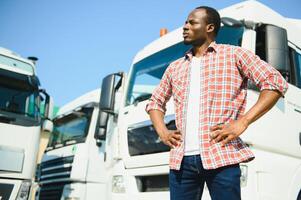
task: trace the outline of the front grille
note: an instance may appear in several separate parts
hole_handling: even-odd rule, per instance
[[[169,179],[167,174],[163,174],[165,175],[144,176],[136,176],[136,181],[139,193],[140,192],[156,192],[169,191]]]
[[[39,200],[60,200],[61,198],[64,186],[67,183],[63,183],[57,184],[51,184],[43,185],[40,187],[39,194]]]
[[[66,179],[70,178],[73,160],[74,158],[74,156],[70,156],[68,157],[64,157],[58,158],[41,163],[40,167],[39,165],[38,181],[42,184],[46,183],[50,183],[56,180],[57,179]]]

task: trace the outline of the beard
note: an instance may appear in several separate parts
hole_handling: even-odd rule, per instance
[[[185,45],[200,46],[204,44],[206,42],[206,38],[200,38],[193,40],[195,39],[191,39],[187,38],[188,39],[184,39],[183,42]]]
[[[183,42],[185,45],[189,45],[193,44],[193,41],[189,40],[185,40],[184,38]]]

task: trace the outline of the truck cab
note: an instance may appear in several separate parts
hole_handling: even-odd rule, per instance
[[[301,119],[301,40],[299,36],[301,31],[296,24],[297,20],[287,19],[259,2],[250,0],[240,3],[221,10],[222,27],[215,42],[240,46],[253,52],[276,68],[290,84],[285,98],[281,98],[270,112],[249,127],[247,131],[242,135],[242,139],[249,145],[256,157],[255,161],[241,164],[242,199],[280,199],[299,200],[301,188],[301,151],[300,147],[301,129],[300,123]],[[169,171],[168,160],[170,149],[161,142],[145,110],[146,104],[154,88],[158,85],[163,74],[169,64],[182,56],[191,47],[183,45],[182,27],[156,40],[149,44],[137,53],[125,82],[123,99],[118,111],[118,120],[112,121],[118,128],[116,133],[118,141],[118,155],[110,155],[117,161],[114,166],[111,181],[110,199],[169,199],[168,175]],[[103,91],[102,95],[106,97],[100,103],[100,109],[108,113],[113,113],[114,88],[107,92]],[[167,110],[165,117],[166,126],[172,129],[176,128],[173,100],[171,99],[166,106]],[[248,88],[248,96],[247,111],[256,102],[260,91],[250,82]],[[109,86],[116,75],[110,75],[103,80],[102,91]],[[210,199],[206,191],[202,199]]]
[[[52,105],[50,97],[45,91],[40,89],[40,84],[36,73],[35,64],[33,60],[23,58],[19,55],[7,49],[0,48],[0,139],[0,199],[5,200],[22,199],[29,199],[31,194],[37,159],[41,128],[48,130],[52,127],[48,119],[50,117],[51,105]],[[43,95],[46,103],[43,106],[41,105],[42,99]],[[44,114],[41,113],[41,109],[45,110]],[[43,122],[45,126],[42,126]]]
[[[38,168],[37,177],[39,188],[36,194],[36,199],[42,200],[47,199],[96,199],[106,194],[105,189],[108,181],[107,166],[105,165],[106,157],[104,143],[95,137],[96,133],[101,132],[101,126],[99,129],[99,110],[100,88],[87,93],[81,96],[61,107],[53,121],[54,126],[45,152],[42,158],[42,161]]]

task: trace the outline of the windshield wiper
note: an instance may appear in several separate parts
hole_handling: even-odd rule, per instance
[[[0,114],[0,122],[9,123],[16,120],[17,119],[13,117],[9,117],[2,114]]]
[[[32,117],[34,117],[29,113],[20,111],[12,109],[6,108],[0,108],[0,112],[1,111],[17,114],[26,115]]]
[[[85,141],[85,137],[79,136],[75,137],[69,139],[62,142],[57,142],[53,144],[48,146],[46,150],[47,151],[54,149],[60,148],[66,146],[78,143]]]
[[[46,147],[45,152],[49,151],[55,148],[52,146],[47,146],[47,149]]]
[[[76,143],[85,141],[85,137],[79,136],[71,138],[70,139],[63,142],[64,146],[74,144]]]

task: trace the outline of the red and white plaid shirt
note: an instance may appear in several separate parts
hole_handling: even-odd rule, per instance
[[[210,144],[210,127],[222,123],[226,123],[237,119],[243,115],[246,107],[247,87],[248,78],[256,84],[260,90],[278,90],[283,96],[288,88],[288,84],[278,71],[251,52],[240,47],[229,45],[217,44],[213,41],[201,57],[202,61],[200,80],[201,80],[200,105],[194,106],[200,106],[199,137],[200,155],[204,169],[213,169],[252,160],[254,155],[245,143],[239,138],[231,141],[222,148],[221,143]],[[184,140],[186,127],[187,98],[189,93],[190,71],[190,64],[193,52],[189,51],[184,57],[173,62],[166,70],[159,85],[154,91],[146,107],[147,112],[153,109],[159,110],[165,113],[166,110],[165,105],[172,95],[175,107],[176,125],[181,132]],[[184,141],[179,146],[170,150],[170,168],[179,170],[184,153]]]

